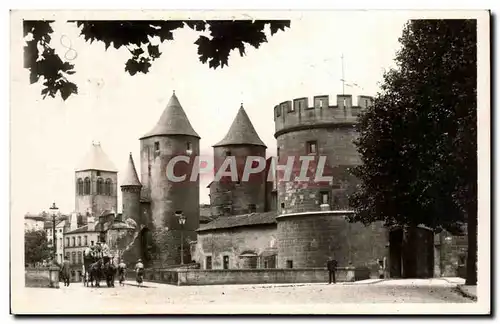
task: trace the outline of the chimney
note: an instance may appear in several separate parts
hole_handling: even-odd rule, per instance
[[[76,212],[73,212],[70,217],[70,231],[76,230],[78,226],[77,223],[77,218],[78,216]]]

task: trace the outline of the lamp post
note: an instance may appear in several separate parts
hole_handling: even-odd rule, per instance
[[[49,208],[51,213],[52,219],[52,224],[53,244],[53,261],[56,262],[57,256],[57,250],[56,231],[56,218],[58,211],[58,207],[56,207],[55,202],[54,202],[52,206]]]
[[[181,227],[181,265],[185,264],[184,263],[184,244],[183,239],[184,241],[183,234],[183,230],[186,220],[186,216],[181,212],[183,211],[179,211],[175,213],[178,218],[179,223]]]

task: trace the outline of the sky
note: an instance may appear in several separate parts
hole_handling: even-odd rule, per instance
[[[213,145],[225,136],[242,102],[256,130],[267,146],[267,156],[276,155],[276,142],[274,135],[273,107],[278,103],[295,98],[329,94],[332,101],[342,90],[342,54],[344,58],[344,78],[349,82],[356,83],[360,87],[345,87],[345,93],[352,94],[355,105],[357,95],[376,95],[384,71],[394,66],[393,59],[399,46],[398,39],[409,16],[404,12],[363,11],[341,12],[306,12],[292,19],[290,28],[271,37],[258,50],[247,46],[246,56],[241,57],[235,52],[229,57],[229,66],[215,70],[199,62],[195,42],[199,34],[187,28],[173,32],[175,40],[161,45],[162,56],[153,63],[149,73],[131,76],[123,70],[130,55],[127,49],[116,50],[112,47],[105,52],[103,43],[85,43],[75,25],[60,21],[54,22],[53,46],[63,57],[67,50],[60,42],[71,46],[78,55],[70,62],[75,65],[76,73],[69,78],[79,86],[79,93],[65,101],[59,98],[41,98],[41,84],[29,84],[29,70],[17,69],[12,79],[16,91],[11,100],[11,210],[13,217],[22,216],[27,212],[36,213],[47,210],[54,201],[64,214],[74,210],[75,198],[74,172],[76,167],[90,149],[93,141],[98,141],[120,172],[125,169],[129,153],[133,156],[138,171],[139,167],[140,137],[154,127],[174,90],[194,129],[201,137],[201,155],[211,155]],[[207,184],[211,178],[204,177],[200,185],[200,203],[209,203]],[[25,46],[20,34],[13,42],[13,46]],[[121,212],[121,195],[118,196],[118,211]]]

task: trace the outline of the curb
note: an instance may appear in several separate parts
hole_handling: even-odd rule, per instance
[[[456,289],[457,292],[463,296],[463,297],[468,298],[474,301],[477,301],[477,296],[468,292],[464,289],[463,290],[463,285],[457,285],[455,289]]]

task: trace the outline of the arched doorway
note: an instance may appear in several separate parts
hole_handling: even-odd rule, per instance
[[[153,254],[152,233],[147,227],[144,227],[141,231],[139,235],[140,241],[140,255],[142,259],[145,264],[149,264],[152,261],[153,257],[152,252]]]
[[[391,278],[429,278],[433,277],[434,259],[434,234],[433,230],[422,226],[418,226],[411,229],[398,227],[390,230],[389,235],[389,273]]]

